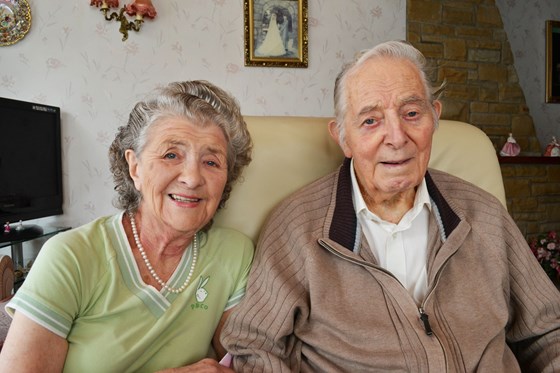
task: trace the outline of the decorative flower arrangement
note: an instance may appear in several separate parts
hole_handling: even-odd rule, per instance
[[[532,251],[544,270],[551,279],[556,282],[560,280],[560,238],[555,231],[552,231],[547,234],[542,234],[529,241],[529,245]]]

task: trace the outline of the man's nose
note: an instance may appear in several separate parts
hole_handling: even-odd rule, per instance
[[[408,140],[408,136],[406,132],[405,125],[398,116],[388,116],[385,121],[386,127],[385,144],[390,145],[396,148],[400,148],[406,144]]]

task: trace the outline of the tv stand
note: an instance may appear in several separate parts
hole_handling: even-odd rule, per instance
[[[26,268],[23,259],[23,243],[29,241],[40,238],[46,238],[70,229],[70,227],[56,227],[48,226],[42,227],[35,225],[23,225],[23,229],[16,230],[18,225],[16,223],[16,227],[10,227],[10,232],[0,232],[0,248],[10,246],[11,248],[11,256],[16,270],[20,270]],[[16,285],[19,281],[19,285],[23,282],[23,278],[16,279]]]
[[[0,237],[0,242],[23,241],[30,240],[38,237],[43,234],[43,230],[40,226],[36,225],[25,225],[21,223],[11,224],[8,233],[4,228]]]

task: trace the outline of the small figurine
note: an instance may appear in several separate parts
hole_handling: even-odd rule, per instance
[[[519,155],[521,149],[520,148],[519,144],[517,144],[516,140],[513,138],[512,133],[509,133],[509,136],[500,153],[501,156],[515,156]]]
[[[4,233],[9,233],[11,229],[10,227],[10,223],[8,222],[7,221],[4,225]]]
[[[545,150],[544,156],[551,157],[560,157],[560,144],[557,142],[556,137],[553,136],[551,141],[547,146]]]

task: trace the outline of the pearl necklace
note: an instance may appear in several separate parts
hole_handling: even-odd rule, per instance
[[[167,283],[162,280],[156,272],[149,260],[141,243],[138,234],[134,217],[132,213],[128,213],[130,221],[134,239],[137,247],[143,259],[145,264],[153,278],[164,288],[169,292],[177,294],[183,292],[187,287],[191,279],[196,265],[198,253],[198,243],[197,234],[194,235],[193,244],[193,255],[190,270],[186,280],[181,287],[177,288],[170,287]]]

